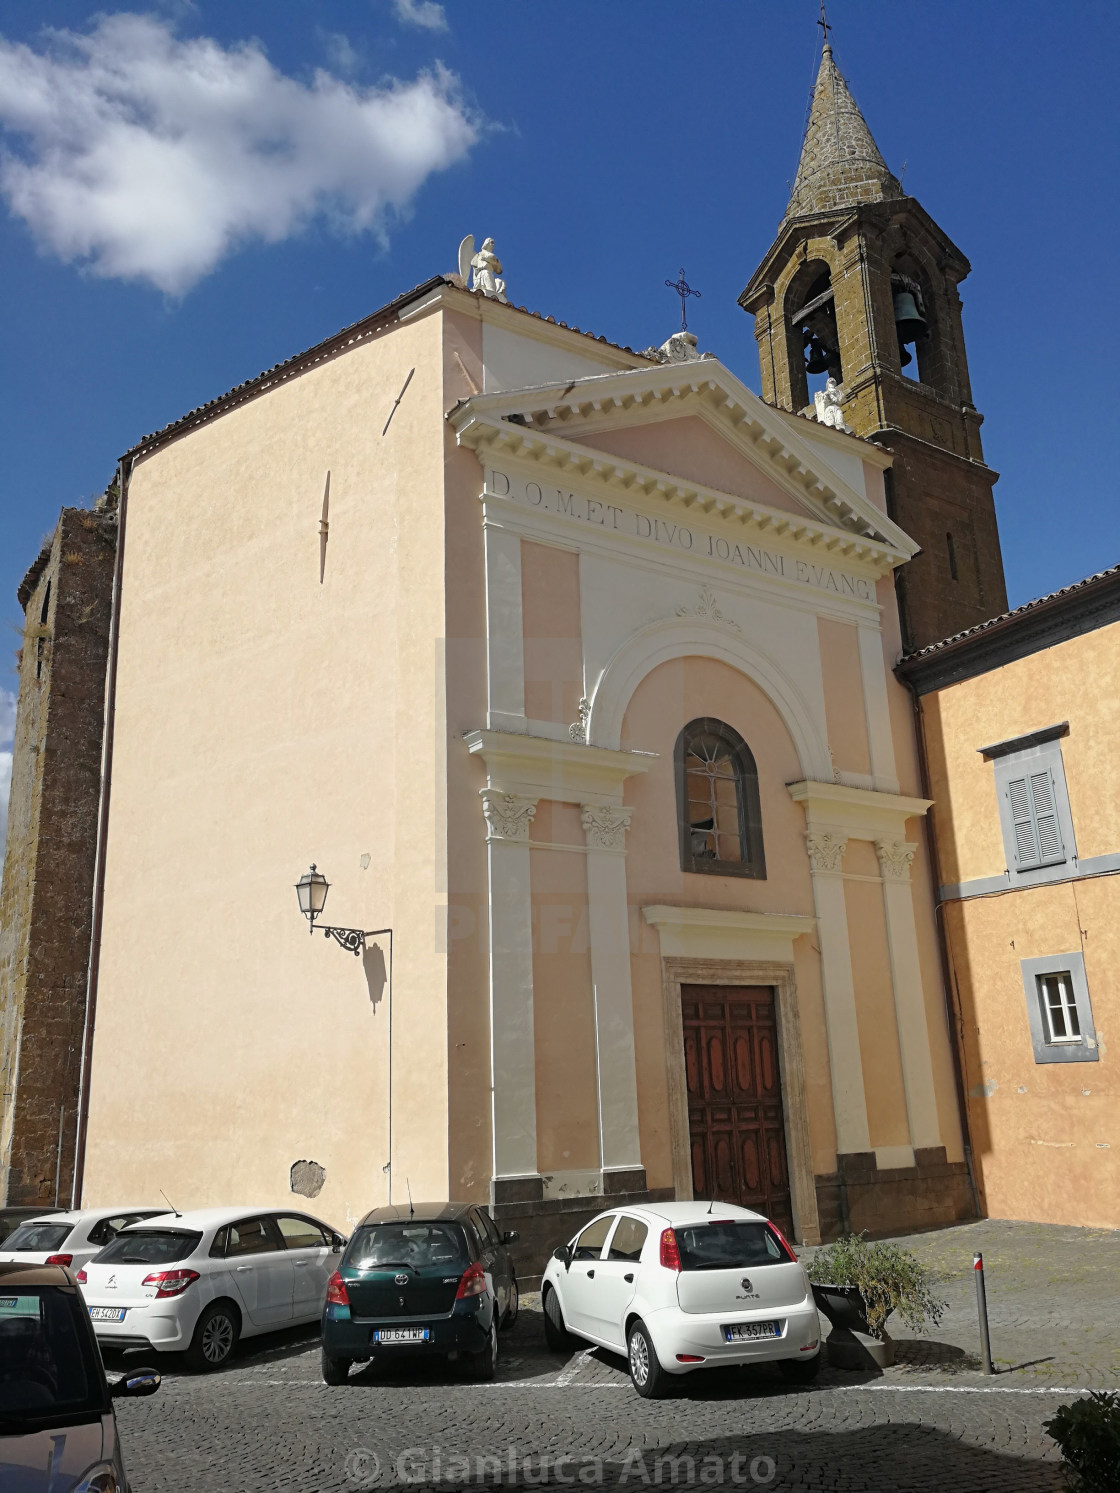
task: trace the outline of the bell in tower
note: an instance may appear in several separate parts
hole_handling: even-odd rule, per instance
[[[796,177],[777,236],[738,301],[755,319],[764,399],[777,407],[813,418],[809,380],[827,374],[843,387],[844,422],[857,435],[891,452],[885,498],[888,514],[920,545],[920,553],[896,574],[903,648],[921,648],[1005,611],[1006,594],[992,490],[997,475],[985,464],[980,438],[981,416],[972,403],[958,286],[971,269],[966,257],[889,170],[835,60],[830,42],[824,42]]]
[[[897,335],[901,367],[906,367],[913,359],[908,347],[928,335],[929,326],[922,312],[922,300],[920,287],[917,282],[899,274],[892,274],[891,283],[895,326]]]

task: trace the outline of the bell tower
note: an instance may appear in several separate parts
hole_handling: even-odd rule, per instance
[[[992,490],[998,475],[984,463],[980,438],[981,415],[972,404],[958,286],[971,270],[967,258],[889,171],[834,59],[827,32],[796,178],[776,239],[738,301],[755,319],[764,400],[785,409],[813,416],[813,392],[831,375],[843,386],[843,413],[849,428],[893,453],[887,493],[890,514],[922,549],[897,576],[904,648],[922,647],[1006,611],[1006,592]]]

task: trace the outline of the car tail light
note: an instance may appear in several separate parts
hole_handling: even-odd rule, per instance
[[[662,1267],[679,1273],[682,1268],[678,1243],[673,1228],[667,1228],[662,1233],[660,1239],[660,1263]]]
[[[796,1262],[797,1257],[793,1249],[778,1226],[769,1220],[769,1227],[781,1245],[785,1250],[790,1260]]]
[[[183,1293],[192,1283],[200,1278],[199,1273],[189,1269],[178,1269],[150,1273],[142,1281],[143,1286],[157,1286],[156,1299],[165,1299],[175,1297]]]
[[[47,1256],[44,1263],[48,1265],[55,1265],[67,1267],[71,1266],[74,1255],[67,1253],[58,1253]]]
[[[339,1271],[335,1270],[328,1282],[326,1296],[326,1303],[331,1304],[341,1305],[349,1307],[350,1303],[346,1285]]]
[[[483,1294],[486,1289],[485,1273],[481,1264],[476,1262],[468,1267],[460,1280],[456,1295],[456,1300],[466,1299]]]
[[[76,1274],[76,1279],[79,1284],[83,1284],[87,1283],[87,1274],[84,1269],[80,1269]]]

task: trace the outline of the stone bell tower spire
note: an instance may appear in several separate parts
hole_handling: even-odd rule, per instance
[[[967,258],[891,173],[836,62],[822,10],[823,48],[794,186],[776,238],[738,301],[755,319],[764,399],[780,407],[813,417],[815,386],[827,377],[839,384],[843,425],[892,451],[894,464],[887,476],[889,513],[922,547],[898,577],[904,647],[917,648],[994,616],[1006,609],[1006,594],[992,492],[997,476],[984,462],[979,433],[982,417],[972,403],[958,289],[970,268]]]
[[[903,197],[899,181],[891,174],[844,79],[835,63],[831,44],[826,40],[814,89],[797,173],[785,217],[789,218],[816,211],[859,203]]]

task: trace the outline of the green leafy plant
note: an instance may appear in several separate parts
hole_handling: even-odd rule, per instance
[[[1120,1395],[1112,1392],[1095,1392],[1062,1407],[1042,1426],[1061,1450],[1063,1470],[1070,1487],[1080,1493],[1113,1493],[1120,1482]]]
[[[916,1331],[926,1325],[937,1326],[947,1305],[932,1290],[933,1273],[911,1252],[893,1244],[868,1242],[864,1235],[853,1234],[840,1239],[818,1252],[808,1266],[808,1276],[813,1283],[858,1287],[863,1298],[866,1316],[871,1333],[882,1340],[886,1338],[885,1324],[891,1313],[897,1311],[907,1326]]]

